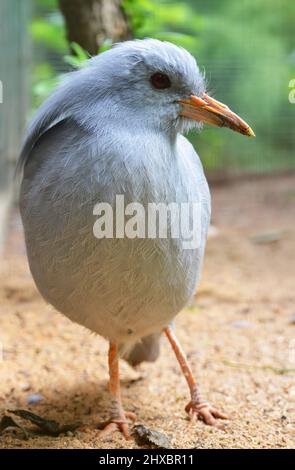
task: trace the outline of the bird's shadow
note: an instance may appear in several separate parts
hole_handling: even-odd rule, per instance
[[[80,383],[74,386],[63,386],[62,390],[48,387],[46,397],[38,403],[29,406],[25,406],[25,409],[34,413],[47,420],[54,420],[62,425],[72,423],[79,423],[84,427],[98,428],[109,419],[111,407],[111,399],[108,387],[108,381],[104,380],[92,381],[86,379],[84,383]],[[121,381],[122,389],[122,397],[124,404],[126,410],[136,413],[140,410],[140,414],[144,416],[146,409],[144,404],[138,405],[137,383],[143,380],[143,378],[129,380],[127,379]]]

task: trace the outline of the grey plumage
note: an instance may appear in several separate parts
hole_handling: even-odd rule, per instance
[[[122,353],[134,364],[146,359],[155,359],[157,355],[157,339],[160,332],[187,303],[194,294],[199,278],[210,216],[210,195],[200,160],[190,143],[180,134],[192,127],[201,128],[200,123],[179,116],[179,99],[192,93],[199,94],[204,90],[204,79],[191,55],[184,50],[168,43],[148,39],[123,43],[90,60],[86,67],[70,75],[41,107],[28,130],[18,165],[23,174],[20,198],[20,204],[30,268],[36,284],[44,298],[65,315],[119,345]],[[93,206],[101,200],[114,206],[116,194],[124,194],[126,203],[136,201],[146,206],[147,202],[198,202],[201,208],[200,245],[197,249],[184,250],[180,239],[96,239],[93,235]],[[169,74],[173,87],[161,91],[152,89],[149,78],[157,70]]]

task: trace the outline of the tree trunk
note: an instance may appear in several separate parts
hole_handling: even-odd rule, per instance
[[[59,0],[60,8],[64,16],[66,24],[68,41],[77,43],[92,55],[97,54],[100,47],[107,38],[114,42],[125,40],[131,37],[131,32],[125,15],[121,6],[122,0]]]

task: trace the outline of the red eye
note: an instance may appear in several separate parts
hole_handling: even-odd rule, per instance
[[[151,77],[151,82],[154,88],[159,89],[165,89],[170,87],[171,86],[171,82],[169,77],[165,74],[159,72],[155,72]]]

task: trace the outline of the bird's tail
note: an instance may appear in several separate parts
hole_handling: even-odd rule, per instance
[[[158,357],[160,352],[160,334],[153,334],[143,338],[133,346],[131,350],[126,353],[123,357],[130,365],[135,366],[139,364],[144,361],[151,362],[155,361]]]

